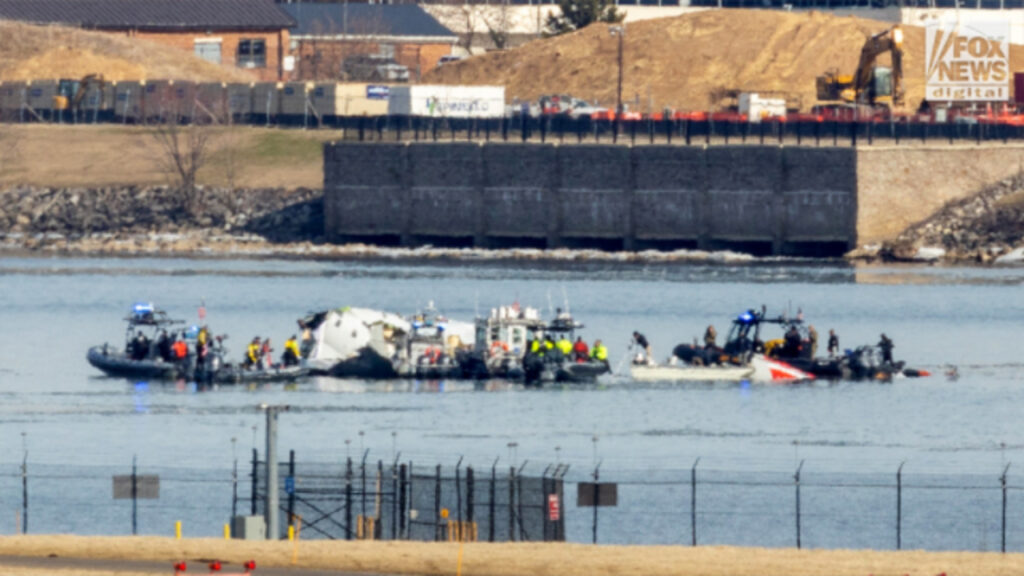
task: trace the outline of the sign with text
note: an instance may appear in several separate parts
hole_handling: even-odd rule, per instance
[[[160,484],[158,475],[134,475],[135,491],[135,499],[159,499],[159,486]],[[133,499],[133,494],[132,486],[133,482],[133,475],[115,475],[113,478],[113,499]]]
[[[581,482],[577,484],[577,506],[581,507],[605,506],[612,507],[617,507],[617,483],[603,483]]]
[[[548,494],[548,520],[551,522],[558,522],[560,519],[560,502],[558,494]]]
[[[931,101],[961,101],[965,102],[1008,101],[1010,76],[1009,59],[1009,39],[1010,27],[1008,19],[981,21],[961,22],[953,15],[930,22],[926,27],[926,100]]]

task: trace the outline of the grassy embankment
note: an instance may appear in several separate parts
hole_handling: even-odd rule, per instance
[[[0,188],[18,184],[59,187],[90,187],[169,184],[174,181],[166,169],[167,156],[149,128],[132,126],[102,125],[97,126],[19,125],[0,125]],[[325,130],[271,129],[243,126],[210,129],[209,160],[199,174],[200,183],[213,186],[306,188],[320,188],[323,182],[322,143],[339,138],[340,132]]]
[[[469,576],[605,576],[621,574],[641,574],[648,576],[726,575],[731,576],[822,576],[911,575],[934,576],[939,574],[996,576],[1024,573],[1024,554],[907,551],[903,552],[876,551],[767,549],[726,547],[598,546],[563,544],[465,544],[462,559],[462,574]],[[295,546],[288,542],[266,543],[201,539],[177,541],[169,538],[136,537],[15,536],[0,539],[0,555],[43,556],[54,554],[64,558],[96,558],[168,561],[215,559],[238,564],[254,558],[258,566],[295,566],[367,573],[443,575],[456,573],[459,551],[458,544],[402,542],[351,542],[305,541]]]

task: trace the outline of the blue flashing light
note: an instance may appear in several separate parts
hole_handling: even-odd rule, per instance
[[[738,320],[741,323],[748,324],[753,322],[754,318],[752,314],[748,312],[745,312],[739,315]]]
[[[137,303],[133,305],[133,311],[135,314],[139,314],[154,313],[155,309],[152,303]]]

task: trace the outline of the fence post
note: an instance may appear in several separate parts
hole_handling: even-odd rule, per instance
[[[399,478],[399,460],[401,453],[395,455],[391,470],[392,482],[391,503],[392,517],[391,526],[392,540],[399,540],[399,512],[400,508],[399,503],[400,499],[399,494],[400,485]]]
[[[858,124],[856,120],[855,120],[850,123],[851,146],[855,148],[857,145],[857,134]]]
[[[288,526],[294,526],[294,515],[295,497],[294,493],[295,485],[295,450],[289,450],[289,470],[288,474],[291,479],[291,490],[288,495]]]
[[[471,467],[467,467],[466,478],[466,520],[471,526],[474,521],[474,496],[475,486],[474,488],[475,477],[473,468]]]
[[[509,541],[513,542],[516,541],[515,532],[515,482],[516,470],[514,466],[510,467],[509,480],[509,499],[508,506],[509,528]]]
[[[522,485],[523,478],[522,473],[526,466],[528,461],[524,460],[523,464],[518,469],[516,474],[517,478],[516,488],[517,494],[517,513],[516,515],[520,533],[520,540],[525,542],[527,536],[523,522],[523,508]]]
[[[691,143],[690,121],[687,117],[684,121],[684,126],[683,126],[685,142],[688,147]]]
[[[597,545],[598,533],[598,505],[600,501],[599,498],[599,470],[601,463],[600,460],[595,467],[593,475],[594,480],[593,501],[593,515],[592,538],[592,543]]]
[[[800,478],[802,467],[805,461],[801,460],[794,477],[795,482],[796,504],[795,512],[796,528],[796,545],[797,549],[801,549],[801,526],[800,522],[801,518],[801,514],[800,507],[801,503],[800,496]]]
[[[1000,478],[1002,492],[1001,541],[1001,552],[1005,554],[1006,550],[1006,532],[1007,522],[1006,518],[1007,512],[1007,475],[1010,464],[1009,462],[1004,469],[1003,473]]]
[[[497,457],[492,467],[491,480],[489,490],[489,500],[488,511],[489,517],[488,542],[494,542],[495,538],[496,486],[496,466],[498,461]]]
[[[352,513],[352,501],[353,463],[350,456],[346,461],[345,494],[345,517],[346,539],[351,540],[353,536]]]
[[[901,530],[902,518],[902,469],[905,463],[905,461],[899,465],[897,473],[897,507],[896,530],[896,546],[897,550],[901,550],[902,540]]]
[[[462,523],[462,502],[461,479],[460,467],[463,460],[461,455],[455,467],[455,487],[457,502],[456,517],[458,522]]]
[[[366,498],[367,494],[366,479],[366,462],[368,455],[369,449],[364,451],[364,452],[361,464],[361,506],[360,513],[365,521],[366,516]]]
[[[404,463],[399,466],[399,489],[397,497],[398,521],[399,533],[398,538],[402,539],[406,538],[407,503],[406,498],[408,468]]]
[[[132,518],[132,534],[137,536],[137,460],[135,455],[133,455],[133,459],[131,479]]]
[[[692,546],[697,546],[697,528],[696,505],[697,467],[700,461],[699,456],[695,461],[691,469],[691,536]]]
[[[442,541],[441,510],[441,466],[439,463],[436,467],[435,486],[434,509],[435,527],[435,541]]]
[[[252,480],[251,493],[251,515],[255,516],[257,513],[258,485],[258,453],[256,448],[253,448],[252,453],[252,471],[251,476]]]
[[[29,451],[25,450],[25,456],[22,460],[22,534],[29,534]],[[1004,490],[1002,490],[1004,505],[1002,505],[1002,517],[1007,518],[1006,508],[1006,484],[1004,484]],[[25,433],[22,433],[24,439]]]

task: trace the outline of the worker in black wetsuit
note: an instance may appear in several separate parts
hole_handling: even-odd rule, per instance
[[[802,344],[801,341],[801,337],[796,325],[791,325],[784,336],[784,344],[782,354],[783,357],[790,358],[795,358],[799,357]]]
[[[883,333],[880,338],[878,346],[882,354],[882,361],[883,365],[888,364],[893,364],[892,351],[894,347],[894,342]]]
[[[838,356],[839,348],[839,341],[838,337],[835,333],[834,329],[830,329],[829,333],[829,337],[827,346],[827,350],[830,357]]]
[[[644,360],[649,363],[652,357],[651,348],[649,342],[644,335],[634,330],[633,335],[633,343],[644,352]]]

